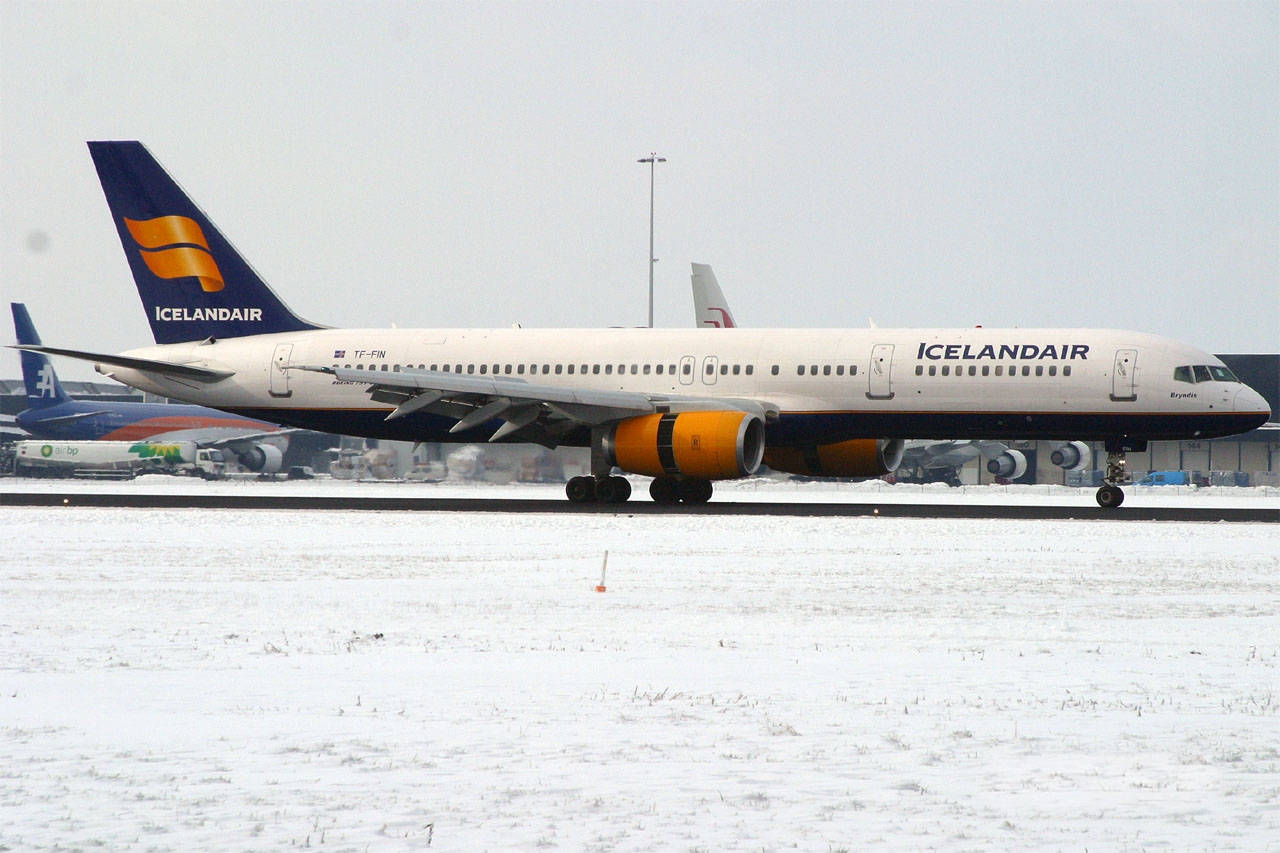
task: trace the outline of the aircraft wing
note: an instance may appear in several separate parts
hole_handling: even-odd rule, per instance
[[[205,383],[214,383],[234,375],[234,371],[218,370],[177,363],[135,358],[111,354],[104,354],[34,345],[14,345],[9,348],[63,356],[98,363],[139,370],[145,372]]]
[[[371,400],[397,406],[385,419],[391,421],[422,410],[457,418],[451,432],[458,433],[496,419],[505,421],[488,440],[497,441],[519,433],[514,439],[556,446],[559,436],[578,426],[596,426],[645,414],[701,410],[741,410],[769,419],[777,416],[777,407],[759,400],[728,398],[704,398],[551,386],[508,377],[463,375],[436,371],[412,370],[389,372],[320,366],[293,365],[289,368],[330,374],[340,381],[367,384]]]
[[[308,431],[300,428],[283,428],[278,430],[238,434],[229,437],[206,441],[198,441],[199,446],[209,448],[221,449],[245,443],[254,443],[278,437],[286,436],[295,433]]]

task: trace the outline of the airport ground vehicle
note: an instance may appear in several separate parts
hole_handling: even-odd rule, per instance
[[[142,473],[164,473],[197,476],[207,479],[219,479],[225,476],[226,468],[223,453],[216,449],[199,447],[192,442],[45,441],[31,440],[15,443],[15,473],[20,476],[64,476],[109,479],[127,479]]]

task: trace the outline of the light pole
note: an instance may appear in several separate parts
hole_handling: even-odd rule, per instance
[[[654,282],[654,265],[657,260],[654,256],[654,171],[656,162],[666,162],[665,158],[657,156],[656,153],[651,153],[648,157],[639,159],[637,163],[648,163],[651,168],[650,207],[649,261],[648,328],[653,328]]]

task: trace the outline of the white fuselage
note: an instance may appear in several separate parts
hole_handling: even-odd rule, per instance
[[[1193,438],[1238,433],[1266,421],[1268,407],[1258,394],[1237,381],[1188,382],[1175,380],[1175,367],[1222,364],[1212,355],[1168,338],[1136,332],[1088,329],[725,329],[713,331],[648,329],[560,330],[512,329],[328,329],[139,348],[127,356],[233,371],[235,375],[206,385],[121,367],[98,368],[125,383],[160,394],[286,424],[365,436],[419,440],[484,440],[473,431],[449,435],[450,420],[383,421],[394,406],[369,399],[368,384],[294,368],[302,366],[350,367],[391,373],[420,370],[490,376],[548,386],[693,397],[754,399],[779,415],[769,421],[769,441],[775,445],[795,445],[856,437],[919,438],[1057,438],[1072,440]]]

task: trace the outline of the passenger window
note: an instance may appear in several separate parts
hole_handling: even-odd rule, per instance
[[[915,375],[919,376],[923,375],[923,365],[915,365]]]
[[[943,365],[940,373],[944,376],[950,376],[950,365]]]
[[[486,374],[487,370],[487,365],[485,364],[481,364],[480,367],[480,374],[482,375]]]
[[[844,365],[837,365],[836,370],[836,376],[843,376],[844,372]]]
[[[732,374],[736,376],[740,374],[740,365],[735,364],[732,368]]]
[[[753,365],[748,364],[750,365],[746,365],[745,370],[746,375],[753,375]]]
[[[1071,366],[1067,365],[1063,367],[1063,376],[1066,377],[1071,375]]]
[[[818,372],[818,365],[810,365],[810,375],[816,376]]]
[[[1026,377],[1030,375],[1030,366],[1025,364],[1022,368],[1022,376]]]
[[[728,364],[722,364],[720,367],[720,374],[723,376],[728,375],[728,371],[729,367]]]
[[[657,375],[663,375],[664,371],[664,364],[657,364],[655,368]]]
[[[1203,365],[1198,365],[1193,368],[1195,376],[1196,382],[1206,382],[1211,380],[1210,372],[1208,367]]]
[[[802,364],[797,367],[797,375],[802,376],[805,374],[805,368]]]
[[[1048,375],[1052,377],[1057,375],[1057,365],[1050,365],[1048,369]]]
[[[613,364],[605,364],[605,375],[612,375],[613,371]]]
[[[588,370],[588,365],[583,363],[580,367],[580,371],[583,375],[587,374]]]
[[[990,375],[990,365],[982,365],[982,374],[984,377]]]
[[[357,370],[363,370],[364,368],[363,364],[357,364],[356,367]]]
[[[650,375],[652,367],[651,365],[646,363],[643,367],[642,371],[643,375]]]
[[[556,364],[554,370],[555,375],[561,375],[563,370],[563,365],[559,364]]]
[[[936,365],[930,364],[928,370],[930,376],[936,376]]]
[[[517,365],[517,375],[524,375],[525,371],[525,365],[522,363]]]
[[[632,364],[630,367],[630,375],[637,375],[638,371],[638,365]]]
[[[567,368],[568,375],[573,375],[575,371],[575,365],[569,364]]]
[[[509,376],[512,372],[512,367],[509,363],[504,366],[504,374]]]
[[[691,375],[692,365],[687,363],[682,366],[682,371],[683,375]]]
[[[997,365],[994,369],[994,376],[1003,376],[1003,365]]]
[[[970,365],[968,369],[968,374],[975,377],[977,369],[975,365]]]
[[[823,365],[822,371],[824,376],[831,376],[831,365]]]
[[[771,365],[771,375],[775,376],[779,374],[779,369],[780,371],[779,365]]]
[[[858,370],[857,365],[851,365],[849,371],[849,376],[855,376]]]
[[[1043,365],[1037,365],[1035,369],[1035,376],[1039,377],[1043,376],[1044,369]]]

